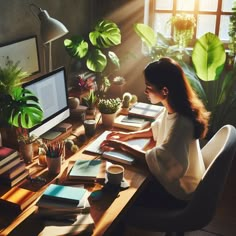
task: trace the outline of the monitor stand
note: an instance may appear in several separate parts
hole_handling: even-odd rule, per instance
[[[48,131],[42,135],[41,136],[42,139],[51,140],[53,140],[62,134],[62,133],[63,132],[50,130]]]

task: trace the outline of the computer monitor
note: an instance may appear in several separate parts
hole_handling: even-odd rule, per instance
[[[70,116],[70,113],[68,105],[68,97],[66,81],[66,75],[64,66],[59,68],[37,78],[24,84],[23,87],[29,90],[37,96],[42,107],[43,111],[43,120],[40,124],[35,126],[29,130],[29,135],[34,135],[37,137],[44,137],[50,139],[54,139],[61,133],[56,131],[50,130],[54,127],[63,121]]]

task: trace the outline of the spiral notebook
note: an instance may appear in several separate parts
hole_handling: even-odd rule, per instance
[[[107,159],[126,164],[130,164],[130,165],[134,163],[135,159],[132,155],[126,153],[121,151],[107,151],[102,153],[102,151],[100,148],[101,143],[105,140],[107,136],[111,131],[104,131],[102,134],[86,147],[84,151],[96,154],[102,154],[103,157]],[[129,144],[138,149],[144,149],[150,142],[150,138],[137,138],[139,139],[134,139],[126,141]]]

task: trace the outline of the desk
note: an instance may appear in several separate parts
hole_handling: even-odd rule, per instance
[[[148,173],[147,169],[143,169],[137,166],[125,166],[125,177],[131,187],[123,191],[119,192],[119,195],[112,202],[111,199],[105,198],[100,201],[91,202],[91,215],[95,222],[95,227],[94,231],[92,235],[109,235],[119,221],[122,215],[128,208],[142,190],[142,189],[148,181]],[[69,161],[72,161],[80,158],[85,159],[89,159],[93,158],[93,156],[83,153],[84,146],[80,151],[73,155],[69,157],[67,157],[65,162],[63,165],[62,170],[60,175],[55,177],[51,177],[47,175],[47,168],[42,168],[37,165],[37,160],[32,164],[28,167],[32,176],[40,176],[46,178],[47,182],[46,185],[39,187],[30,185],[29,181],[26,181],[20,186],[34,190],[40,196],[47,186],[51,183],[58,181],[62,181],[66,174]],[[22,224],[22,222],[34,212],[38,208],[33,204],[24,211],[10,223],[7,227],[0,229],[0,235],[7,235],[14,230],[16,235],[18,225]],[[83,127],[79,126],[75,131],[77,135],[83,132]],[[101,188],[100,184],[95,184],[90,190],[95,190]],[[102,130],[101,126],[98,130],[98,135]]]

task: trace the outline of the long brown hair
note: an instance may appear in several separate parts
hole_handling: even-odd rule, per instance
[[[202,138],[206,136],[208,130],[209,112],[206,111],[205,107],[200,99],[199,99],[189,83],[181,67],[177,62],[170,58],[164,57],[159,60],[151,63],[144,69],[144,74],[146,81],[156,88],[158,91],[165,87],[168,89],[168,102],[171,107],[178,113],[184,116],[189,118],[193,121],[194,125],[194,138]]]

